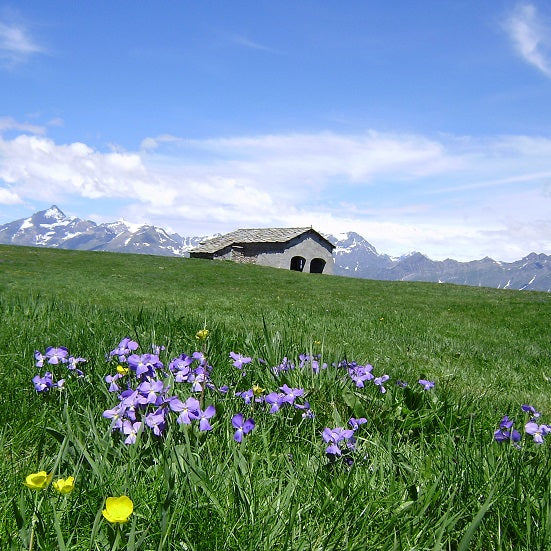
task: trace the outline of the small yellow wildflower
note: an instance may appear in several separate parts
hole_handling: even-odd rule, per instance
[[[253,392],[254,396],[258,396],[262,395],[265,391],[265,389],[256,384],[255,383],[252,387]]]
[[[132,500],[128,497],[123,495],[119,497],[108,497],[106,500],[105,508],[102,512],[105,519],[114,524],[122,524],[128,522],[129,518],[133,511],[134,506]]]
[[[205,329],[201,329],[203,330],[199,330],[196,334],[196,339],[201,340],[206,340],[209,334],[209,330]]]
[[[116,369],[118,374],[125,376],[123,375],[127,375],[129,372],[129,368],[121,365],[118,365]]]
[[[53,488],[58,492],[62,494],[68,494],[74,490],[74,477],[70,476],[65,479],[60,478],[53,483]]]
[[[321,341],[319,340],[314,340],[313,344],[317,346],[321,345]]]
[[[25,480],[24,485],[31,489],[39,490],[40,489],[44,489],[50,482],[52,478],[53,474],[47,474],[46,471],[39,471],[41,472],[33,473],[28,475]]]

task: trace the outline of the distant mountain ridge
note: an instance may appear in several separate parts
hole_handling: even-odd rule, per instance
[[[334,251],[335,265],[334,274],[350,277],[385,280],[420,281],[523,290],[535,290],[551,292],[551,256],[532,253],[520,260],[508,263],[495,261],[489,258],[467,262],[453,260],[433,261],[418,251],[398,258],[379,253],[366,239],[354,232],[348,232],[340,236],[326,235],[336,246]],[[177,234],[169,234],[164,229],[149,225],[136,226],[121,220],[111,223],[97,224],[92,221],[66,216],[56,205],[38,212],[27,218],[17,220],[0,226],[0,243],[5,244],[48,247],[81,250],[106,251],[184,257],[202,241],[212,236],[181,237]]]
[[[533,253],[515,262],[499,262],[487,257],[480,260],[461,262],[451,259],[435,262],[419,252],[413,252],[398,258],[391,257],[385,254],[379,254],[374,247],[361,236],[350,231],[343,240],[330,235],[326,236],[337,245],[334,252],[335,260],[335,274],[361,278],[384,280],[421,281],[439,283],[450,283],[473,286],[481,286],[505,289],[551,291],[551,256]]]
[[[198,245],[205,237],[184,238],[176,234],[168,234],[164,229],[148,225],[137,226],[129,224],[123,220],[99,225],[92,221],[67,216],[54,204],[49,209],[35,213],[31,217],[10,222],[0,227],[0,243],[7,244],[48,247],[81,250],[120,252],[169,256],[184,256],[186,252]]]

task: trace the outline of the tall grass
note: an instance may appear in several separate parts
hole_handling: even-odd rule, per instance
[[[550,385],[551,370],[550,295],[440,285],[365,281],[287,272],[251,266],[141,256],[0,247],[0,374],[4,383],[0,413],[0,473],[3,483],[0,501],[0,549],[100,549],[551,549],[550,462],[549,441],[538,446],[522,428],[530,416],[519,409],[526,402],[542,411],[541,423],[551,422]],[[151,345],[165,345],[161,358],[165,366],[178,354],[205,351],[216,387],[229,386],[227,393],[206,389],[200,399],[217,407],[211,431],[201,433],[196,425],[181,425],[172,420],[160,438],[147,429],[139,433],[137,443],[128,446],[101,413],[118,402],[103,378],[117,368],[104,357],[126,334],[140,344],[140,352],[149,352]],[[84,378],[72,377],[63,366],[49,366],[67,379],[64,391],[35,392],[31,380],[40,371],[32,354],[49,346],[66,346],[72,354],[85,357]],[[302,410],[286,407],[272,415],[263,402],[247,406],[233,391],[250,389],[254,383],[271,393],[284,384],[304,390],[315,417],[303,417]],[[351,417],[368,419],[356,432],[356,450],[344,454],[348,462],[326,455],[323,428],[346,427]],[[22,484],[27,474],[42,470],[60,477],[75,476],[75,490],[65,497],[51,489],[31,490]],[[342,360],[372,364],[374,375],[390,374],[385,395],[371,382],[358,389],[344,368],[332,366]],[[113,526],[101,516],[107,496],[130,495],[135,507],[127,525]],[[506,413],[523,435],[519,446],[495,442],[492,435]],[[239,444],[233,440],[232,416],[240,411],[257,425]],[[320,355],[329,366],[318,373],[299,366],[299,354]],[[244,374],[229,361],[230,350],[253,357]],[[192,394],[188,384],[170,382],[183,401]],[[273,370],[286,356],[297,368],[277,374]],[[425,392],[417,382],[421,378],[435,381],[435,388]],[[207,342],[196,339],[197,330],[209,328]],[[407,387],[395,386],[398,379],[409,382]]]

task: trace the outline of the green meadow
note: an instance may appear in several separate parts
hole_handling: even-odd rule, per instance
[[[0,246],[0,374],[3,385],[0,404],[0,549],[95,550],[332,550],[390,550],[551,549],[551,434],[545,435],[551,420],[551,298],[550,294],[419,283],[385,282],[309,274],[231,263],[137,255]],[[216,410],[209,419],[182,421],[181,411],[154,393],[136,411],[134,434],[123,433],[104,412],[117,407],[121,391],[162,380],[163,392],[179,400],[197,399],[203,412]],[[106,358],[125,336],[140,346],[132,354],[158,353],[158,366],[141,377],[116,355]],[[208,364],[208,383],[178,379],[183,373],[168,368],[173,359],[196,353]],[[45,354],[48,347],[66,347],[71,356],[85,358],[81,378],[64,363],[36,365],[35,350]],[[120,523],[106,514],[108,497],[128,496],[134,508]],[[40,392],[35,389],[33,378],[48,371],[64,385]],[[285,393],[281,387],[295,389],[297,396],[272,407],[266,396]],[[27,476],[42,471],[53,477],[40,487],[26,487]],[[342,429],[354,435],[338,441],[324,439],[324,429]],[[372,366],[372,376],[359,384],[352,376],[356,366]],[[254,420],[237,442],[235,414]],[[67,494],[56,491],[56,481],[74,477],[74,489]],[[494,439],[505,415],[515,424],[503,426],[500,434],[518,432],[518,437]],[[161,411],[167,417],[154,429],[144,419]],[[539,443],[524,428],[533,418],[543,441]],[[120,372],[119,391],[110,391],[105,378]],[[233,365],[230,352],[252,359],[240,368]],[[257,389],[249,403],[239,393]],[[531,405],[540,415],[522,410],[521,405]],[[418,380],[435,382],[427,391]],[[350,418],[367,420],[353,428]]]

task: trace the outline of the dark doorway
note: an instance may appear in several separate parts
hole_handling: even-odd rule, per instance
[[[326,261],[320,258],[315,258],[311,260],[310,267],[310,272],[313,273],[323,273],[326,263]]]
[[[302,272],[304,268],[306,260],[302,257],[300,256],[296,256],[291,259],[290,269],[295,271],[299,271]]]

